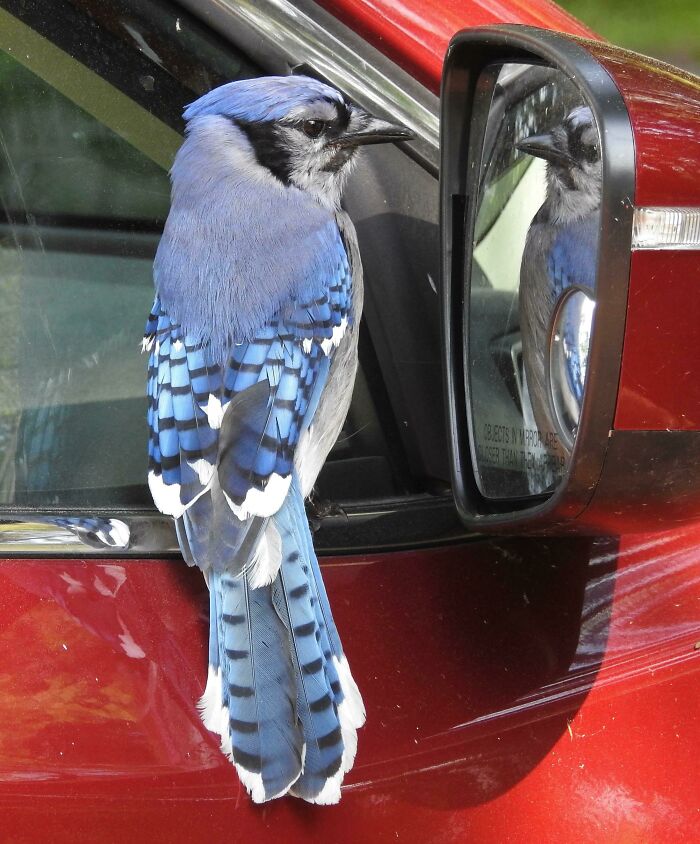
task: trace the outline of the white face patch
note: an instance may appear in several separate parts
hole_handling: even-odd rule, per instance
[[[550,199],[549,208],[553,224],[564,224],[579,220],[595,210],[600,204],[602,185],[602,163],[599,158],[594,161],[583,160],[577,155],[578,163],[569,167],[563,172],[561,167],[547,162],[547,188]],[[551,134],[559,148],[571,152],[565,126],[557,126],[552,130]],[[598,133],[595,126],[590,126],[582,131],[580,141],[583,147],[592,147],[599,143]]]
[[[328,146],[323,135],[315,139],[309,138],[301,128],[282,125],[279,132],[279,141],[287,151],[289,159],[289,177],[292,184],[310,194],[322,205],[334,211],[340,207],[340,199],[347,177],[350,173],[355,155],[340,169],[326,169],[331,163],[336,151],[332,146]]]

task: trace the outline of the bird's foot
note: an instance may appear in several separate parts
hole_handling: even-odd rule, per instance
[[[312,532],[316,532],[325,518],[340,516],[347,517],[346,513],[337,503],[327,499],[320,499],[313,489],[306,502],[306,510]]]

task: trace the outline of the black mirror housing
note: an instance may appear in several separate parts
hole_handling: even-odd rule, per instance
[[[690,369],[700,383],[700,331],[682,313],[700,302],[700,290],[668,307],[673,285],[652,283],[660,268],[669,279],[685,274],[700,245],[700,188],[692,185],[692,170],[700,172],[700,145],[691,141],[700,119],[697,81],[679,71],[607,45],[528,27],[501,26],[460,32],[450,43],[443,75],[441,127],[441,216],[443,337],[453,488],[460,516],[471,529],[514,532],[522,530],[617,532],[665,527],[700,516],[700,409],[693,413],[692,402],[700,393],[662,405],[672,378],[681,390]],[[563,224],[553,197],[562,181],[581,191],[587,162],[600,168],[599,202],[584,222],[594,251],[581,252],[583,224],[569,228],[571,275],[563,284],[557,269],[556,291],[531,293],[534,261],[551,268]],[[655,124],[655,90],[679,107],[673,124]],[[670,332],[654,326],[655,298],[665,310]],[[660,165],[659,136],[666,133],[677,142]],[[512,241],[520,276],[505,268]],[[528,324],[527,296],[535,302],[528,307],[542,327],[538,334]],[[658,354],[670,361],[661,378],[653,370]],[[581,254],[592,269],[592,284],[581,270]],[[678,356],[678,343],[686,342],[686,357]],[[546,159],[537,173],[532,161]],[[584,113],[594,129],[583,127]],[[498,220],[509,217],[509,229]]]

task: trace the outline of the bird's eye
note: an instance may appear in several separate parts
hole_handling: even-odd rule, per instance
[[[600,157],[599,149],[597,144],[593,144],[585,147],[584,152],[584,156],[586,160],[590,163],[594,163],[598,161]]]
[[[313,138],[319,137],[326,127],[325,121],[314,119],[304,121],[302,128],[304,132],[308,137]]]
[[[568,145],[569,151],[574,159],[579,162],[596,163],[600,157],[598,144],[594,134],[590,132],[585,132],[585,126],[579,130],[569,134],[568,139]]]

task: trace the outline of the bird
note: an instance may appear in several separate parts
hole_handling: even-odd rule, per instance
[[[357,363],[357,343],[363,296],[362,268],[355,229],[340,203],[344,186],[362,145],[411,139],[410,130],[371,115],[330,85],[305,75],[237,79],[210,91],[185,108],[186,133],[171,170],[171,205],[154,261],[155,300],[147,321],[142,348],[148,352],[149,485],[156,507],[173,518],[184,561],[203,570],[210,596],[209,666],[207,684],[199,705],[204,724],[221,738],[221,750],[230,758],[253,801],[260,803],[288,794],[319,804],[337,803],[344,774],[352,767],[365,710],[334,623],[303,505],[348,412]]]
[[[587,297],[594,298],[602,181],[602,168],[598,129],[590,106],[579,105],[568,112],[564,119],[547,133],[528,137],[516,144],[517,149],[526,154],[544,159],[546,163],[546,188],[545,199],[529,225],[521,261],[519,295],[519,312],[524,378],[540,443],[548,453],[541,472],[531,471],[531,492],[543,492],[560,478],[570,449],[568,437],[562,438],[555,422],[555,414],[547,382],[547,368],[552,321],[564,292],[572,288],[584,291]],[[571,348],[567,364],[569,377],[579,404],[582,397],[582,375],[586,366]],[[569,306],[563,318],[574,318],[581,308]],[[565,326],[564,331],[569,334],[572,326]]]

